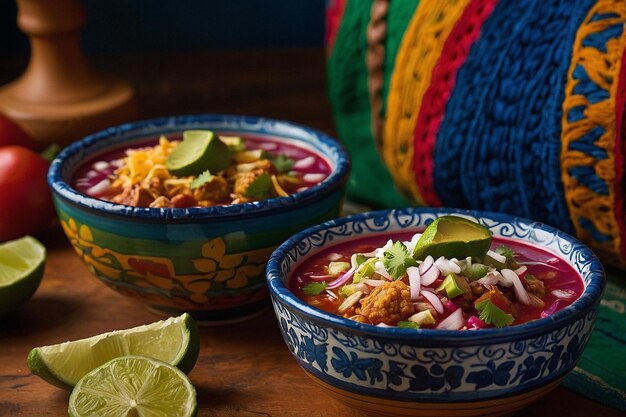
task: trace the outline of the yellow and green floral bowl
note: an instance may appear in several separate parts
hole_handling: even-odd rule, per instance
[[[215,323],[239,321],[259,313],[270,303],[265,277],[266,262],[274,249],[291,235],[309,226],[337,217],[340,212],[350,165],[348,154],[337,141],[318,131],[292,123],[245,116],[215,115],[191,115],[148,120],[114,127],[94,134],[65,148],[51,164],[48,180],[62,227],[74,248],[90,270],[104,283],[119,292],[142,301],[152,310],[167,315],[187,311],[200,321]],[[255,202],[225,206],[186,208],[140,208],[112,203],[90,197],[75,190],[71,185],[74,174],[86,161],[115,150],[120,150],[163,134],[175,135],[190,129],[208,129],[220,134],[251,136],[287,142],[314,152],[327,161],[331,167],[331,174],[318,185],[292,195]]]

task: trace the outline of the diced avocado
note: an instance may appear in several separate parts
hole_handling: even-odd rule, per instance
[[[462,217],[454,216],[443,216],[438,218],[434,221],[426,228],[417,242],[413,254],[415,259],[420,260],[424,259],[429,255],[436,259],[441,256],[450,259],[454,258],[463,259],[469,256],[474,256],[482,259],[490,247],[492,239],[492,235],[489,229],[475,222]]]
[[[330,262],[327,268],[327,271],[329,275],[338,275],[349,270],[351,266],[349,262],[342,262],[337,261],[333,262]]]
[[[429,309],[428,309],[421,311],[412,315],[412,316],[408,318],[409,321],[417,323],[418,325],[435,324],[436,321],[432,313]]]
[[[397,327],[402,328],[408,328],[419,329],[420,325],[417,323],[413,321],[400,321],[397,323]]]
[[[374,274],[375,270],[375,264],[378,258],[369,258],[359,266],[355,272],[353,279],[353,282],[356,283],[360,282],[364,278],[370,277]]]
[[[467,292],[467,287],[460,281],[464,279],[453,273],[449,273],[445,278],[441,285],[437,289],[437,291],[445,291],[449,299],[454,298]]]

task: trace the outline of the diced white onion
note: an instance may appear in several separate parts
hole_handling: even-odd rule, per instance
[[[375,271],[382,276],[387,279],[391,279],[391,277],[390,275],[384,266],[384,263],[381,261],[376,261],[374,267],[375,265]]]
[[[99,173],[93,170],[89,170],[85,175],[86,178],[92,178],[96,176],[101,175]]]
[[[493,259],[494,260],[501,263],[506,263],[506,257],[494,251],[490,250],[489,249],[486,255]]]
[[[551,291],[551,294],[560,299],[568,299],[572,298],[575,294],[575,292],[571,290],[565,290],[558,289]]]
[[[489,271],[484,277],[477,280],[476,282],[486,286],[489,285],[497,285],[502,279],[502,275],[497,271]]]
[[[103,179],[103,180],[86,190],[86,193],[90,195],[99,195],[105,192],[109,189],[110,189],[111,184],[109,180],[110,179]]]
[[[357,265],[357,254],[355,253],[354,255],[353,253],[350,259],[351,267],[356,269],[359,265]]]
[[[430,268],[425,272],[421,275],[421,282],[422,286],[428,286],[434,283],[440,275],[440,272],[438,268],[437,268],[433,263]]]
[[[514,290],[517,300],[523,304],[530,306],[531,300],[518,275],[513,271],[509,269],[502,269],[501,272],[502,276],[513,283]]]
[[[421,236],[421,233],[417,233],[412,236],[412,237],[410,241],[404,241],[403,243],[407,249],[410,254],[412,254],[413,253],[418,240]]]
[[[423,297],[426,298],[439,314],[443,314],[444,310],[444,308],[443,304],[439,298],[436,294],[429,291],[422,290],[421,292],[420,292]]]
[[[465,326],[466,322],[462,309],[460,307],[443,320],[436,326],[437,329],[446,330],[458,330]]]
[[[420,294],[421,286],[421,279],[418,267],[410,266],[412,267],[408,267],[406,271],[409,279],[410,292],[411,300],[414,301],[418,299]]]
[[[441,274],[445,276],[451,273],[460,274],[461,268],[454,262],[445,258],[442,256],[437,259],[434,263],[434,266],[438,268]]]
[[[385,245],[383,247],[376,249],[376,257],[380,259],[384,258],[384,254],[387,250],[391,248],[393,244],[393,242],[390,238]]]
[[[324,281],[328,279],[333,277],[334,276],[329,274],[326,274],[322,275],[308,275],[308,279],[309,278],[316,281]]]
[[[317,183],[323,181],[326,177],[328,175],[321,173],[308,173],[303,175],[302,179],[306,182],[311,183]]]
[[[110,164],[108,162],[104,161],[98,161],[93,164],[93,168],[98,171],[106,171],[110,166]]]
[[[309,156],[295,162],[293,165],[293,168],[298,169],[307,169],[311,167],[312,167],[315,162],[315,158],[313,156]]]
[[[336,261],[338,261],[343,258],[343,255],[342,255],[338,253],[331,253],[328,257],[329,260],[333,262]]]
[[[420,274],[424,274],[425,273],[430,269],[434,262],[434,260],[432,256],[428,255],[424,260],[419,266],[419,270]]]
[[[522,266],[515,270],[514,271],[518,276],[522,276],[527,270],[527,267],[524,265],[522,265]]]

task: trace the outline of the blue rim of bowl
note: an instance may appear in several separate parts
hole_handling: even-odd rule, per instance
[[[514,216],[493,212],[447,208],[417,208],[381,210],[347,216],[310,227],[294,235],[277,248],[270,257],[266,268],[268,287],[273,298],[314,322],[331,326],[351,333],[388,339],[410,341],[427,346],[432,346],[431,340],[437,340],[437,346],[459,346],[487,340],[493,343],[535,336],[560,328],[589,313],[600,301],[605,285],[605,274],[603,266],[594,253],[586,246],[575,238],[557,229],[542,223]],[[285,258],[303,239],[326,229],[338,227],[351,222],[379,217],[390,217],[394,212],[399,214],[419,212],[439,215],[450,214],[463,214],[503,222],[516,222],[540,229],[564,239],[570,243],[588,259],[587,269],[589,276],[589,281],[580,297],[572,304],[548,317],[505,328],[491,328],[474,331],[459,331],[428,329],[411,329],[392,327],[380,327],[373,325],[360,323],[322,310],[311,306],[297,298],[284,284],[281,277],[281,264]]]
[[[346,149],[340,142],[323,132],[303,125],[286,121],[253,116],[221,114],[191,114],[148,119],[119,125],[96,132],[64,148],[52,162],[47,175],[48,184],[54,193],[68,201],[88,209],[105,212],[109,214],[146,220],[163,219],[171,220],[198,219],[211,219],[217,217],[240,216],[253,215],[270,210],[280,211],[315,200],[337,191],[347,181],[351,164],[350,157]],[[158,134],[158,132],[141,134],[136,137],[130,136],[132,133],[155,125],[162,126],[169,124],[173,127],[204,123],[270,123],[286,130],[298,129],[313,137],[326,147],[333,150],[334,156],[322,153],[326,157],[336,166],[332,167],[331,174],[320,183],[306,190],[283,197],[278,197],[259,201],[223,206],[183,208],[143,208],[117,204],[87,196],[73,189],[63,178],[63,165],[66,160],[86,148],[115,135],[129,136],[127,140],[131,140]],[[314,148],[314,152],[321,153],[312,143],[308,142]],[[76,169],[84,159],[82,159],[72,168]],[[239,128],[240,132],[246,128]]]

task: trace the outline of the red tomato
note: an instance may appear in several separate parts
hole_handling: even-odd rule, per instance
[[[20,146],[5,146],[0,148],[0,241],[9,240],[37,232],[49,224],[54,213],[50,192],[46,179],[49,163],[35,152]]]
[[[17,124],[5,115],[0,112],[0,146],[17,145],[25,147],[32,150],[36,150],[36,145],[32,138]]]

